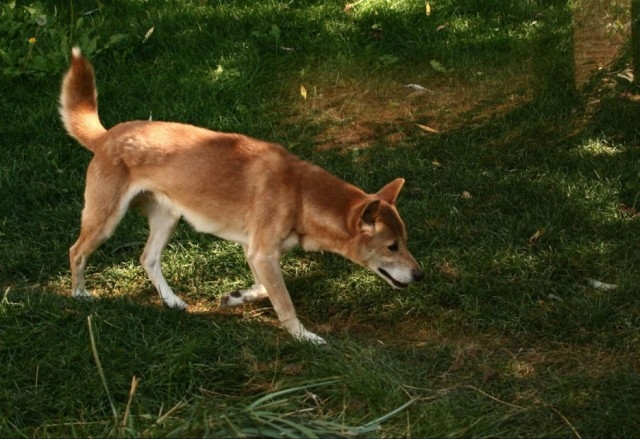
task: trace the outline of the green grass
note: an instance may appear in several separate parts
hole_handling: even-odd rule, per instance
[[[621,204],[640,210],[639,105],[619,95],[635,90],[617,75],[629,62],[623,49],[612,66],[594,73],[589,82],[567,93],[566,82],[572,79],[571,11],[558,2],[481,2],[431,1],[428,16],[423,1],[363,0],[346,13],[343,3],[330,1],[118,1],[112,5],[86,0],[57,5],[59,32],[41,33],[33,50],[60,50],[44,36],[66,35],[71,18],[93,10],[73,34],[99,36],[97,48],[115,34],[128,37],[90,57],[96,66],[102,119],[107,127],[128,119],[174,120],[279,141],[293,152],[372,192],[397,176],[408,179],[398,204],[408,228],[410,248],[426,270],[423,284],[395,292],[373,275],[334,255],[293,251],[281,261],[285,277],[302,322],[329,341],[321,348],[295,342],[280,327],[268,302],[229,312],[217,307],[220,295],[252,282],[241,251],[236,245],[198,234],[182,223],[164,254],[163,267],[169,283],[194,309],[186,314],[163,308],[138,261],[146,236],[146,222],[134,213],[127,215],[115,235],[90,260],[87,280],[97,299],[83,302],[69,298],[68,248],[78,235],[84,173],[91,155],[66,136],[57,116],[57,96],[64,67],[52,56],[47,75],[0,76],[0,287],[5,296],[0,304],[0,437],[119,436],[362,436],[634,437],[640,429],[640,378],[639,217],[620,209]],[[587,278],[618,285],[606,292],[588,287]],[[417,96],[402,86],[416,82],[430,90]],[[415,124],[438,128],[439,133],[426,133]],[[26,50],[14,41],[10,50]]]

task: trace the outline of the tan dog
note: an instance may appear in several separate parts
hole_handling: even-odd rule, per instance
[[[69,250],[73,296],[90,296],[85,287],[84,272],[89,255],[109,238],[130,206],[138,207],[149,219],[150,234],[141,258],[141,263],[164,302],[170,307],[185,308],[187,304],[174,294],[161,272],[161,254],[180,218],[184,217],[195,229],[241,244],[255,280],[255,285],[248,289],[234,292],[223,297],[222,304],[228,307],[269,297],[282,324],[295,338],[324,344],[322,338],[304,328],[297,317],[278,262],[283,252],[298,244],[305,250],[324,250],[337,253],[379,275],[395,288],[402,288],[424,277],[421,268],[408,250],[405,228],[394,203],[405,180],[397,178],[375,194],[369,195],[318,167],[298,159],[280,146],[241,135],[215,132],[185,124],[144,121],[124,122],[106,131],[99,119],[93,68],[77,48],[73,48],[71,66],[63,81],[60,99],[60,115],[68,133],[95,154],[87,169],[84,207],[79,238]]]

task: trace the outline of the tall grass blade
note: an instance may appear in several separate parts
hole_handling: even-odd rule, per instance
[[[112,411],[114,419],[114,425],[117,425],[118,417],[117,411],[110,393],[100,360],[98,353],[94,335],[93,330],[92,316],[90,314],[87,318],[87,322],[88,326],[91,345],[92,350],[94,358],[102,384],[107,394]]]
[[[135,376],[133,376],[130,391],[128,400],[125,411],[123,417],[121,425],[123,428],[126,427],[127,422],[128,418],[130,412],[131,404],[139,382],[139,379]]]
[[[357,427],[352,430],[357,434],[363,434],[371,432],[380,429],[382,423],[398,414],[403,411],[408,407],[415,402],[415,398],[406,403],[401,406],[382,416],[361,426]]]
[[[321,387],[333,384],[339,382],[339,380],[334,378],[330,378],[332,379],[324,380],[319,382],[291,388],[281,390],[276,392],[270,393],[258,399],[252,403],[246,408],[249,410],[253,410],[265,403],[265,402],[287,394],[294,393],[300,390],[307,390],[312,388]]]

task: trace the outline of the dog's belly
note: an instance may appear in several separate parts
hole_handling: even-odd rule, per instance
[[[196,231],[213,235],[228,241],[234,242],[246,246],[250,246],[250,237],[244,230],[239,228],[234,224],[219,222],[207,217],[185,210],[180,211],[182,216]],[[285,252],[299,244],[300,238],[296,233],[292,231],[280,242],[280,249]]]
[[[247,228],[246,217],[241,211],[222,207],[224,203],[217,203],[213,205],[209,205],[205,202],[196,208],[185,206],[163,194],[156,192],[153,196],[154,201],[173,213],[181,217],[193,227],[196,231],[213,235],[225,240],[237,243],[249,247],[251,243],[251,231]],[[300,236],[292,230],[277,230],[260,230],[259,233],[280,235],[279,239],[274,237],[276,243],[283,252],[300,244],[301,240]],[[217,213],[215,215],[208,213]]]
[[[244,245],[248,245],[249,241],[248,236],[245,231],[238,227],[237,225],[215,220],[193,212],[183,209],[179,209],[181,216],[198,232],[210,234],[229,241]]]

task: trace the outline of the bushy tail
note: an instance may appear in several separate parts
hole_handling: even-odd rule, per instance
[[[82,55],[78,47],[72,48],[71,65],[63,80],[59,102],[59,110],[63,124],[68,133],[84,146],[94,153],[99,144],[98,139],[106,130],[100,121],[98,113],[97,96],[93,67]]]

